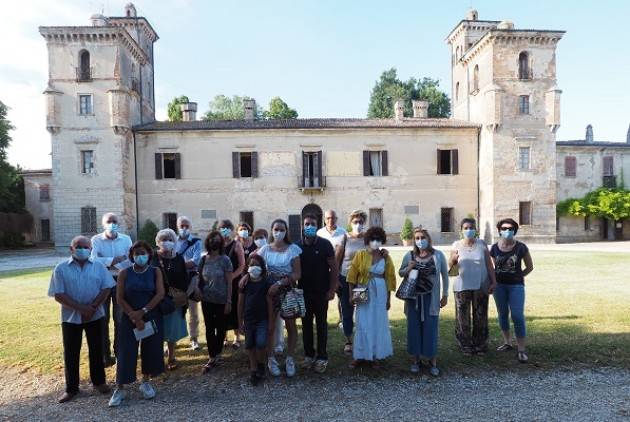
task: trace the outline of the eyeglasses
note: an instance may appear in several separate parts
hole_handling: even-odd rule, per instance
[[[513,228],[511,227],[501,227],[501,229],[499,230],[504,231],[513,230]]]

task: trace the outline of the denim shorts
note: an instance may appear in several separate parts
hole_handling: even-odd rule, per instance
[[[246,350],[256,349],[260,350],[265,349],[267,345],[267,341],[268,321],[266,320],[255,322],[245,322],[244,326],[245,338],[245,346]]]

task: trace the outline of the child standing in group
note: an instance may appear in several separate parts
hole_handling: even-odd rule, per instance
[[[268,321],[274,321],[272,299],[268,295],[269,288],[273,285],[273,281],[267,274],[265,261],[261,256],[254,254],[249,256],[247,273],[239,284],[238,312],[239,324],[245,335],[245,344],[249,357],[251,374],[250,379],[253,386],[265,378],[265,364],[267,360],[267,345],[269,336],[273,334],[273,326]]]

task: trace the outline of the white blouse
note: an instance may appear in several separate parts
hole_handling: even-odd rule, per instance
[[[292,272],[292,268],[291,261],[302,253],[302,249],[298,246],[294,244],[290,244],[286,250],[280,251],[273,250],[270,245],[265,245],[255,252],[265,260],[268,272],[281,275],[290,275]]]

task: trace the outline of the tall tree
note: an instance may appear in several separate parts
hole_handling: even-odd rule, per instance
[[[22,177],[18,175],[19,170],[7,162],[7,150],[12,139],[9,132],[14,129],[7,117],[8,107],[0,100],[0,212],[24,212],[24,187]]]
[[[183,117],[183,113],[181,109],[180,105],[189,102],[189,98],[184,95],[178,97],[174,97],[168,105],[168,111],[167,109],[168,117],[169,121],[174,122],[182,121]]]
[[[245,113],[243,101],[251,98],[243,95],[243,97],[235,95],[230,98],[224,95],[217,95],[209,104],[209,111],[204,116],[204,120],[235,120],[244,119]],[[256,105],[255,116],[258,118],[262,116],[262,110]]]
[[[446,93],[439,89],[439,82],[440,81],[425,77],[417,82],[416,90],[417,94],[417,99],[424,100],[429,102],[428,117],[435,118],[445,118],[450,116],[451,112],[451,105],[450,100]]]
[[[269,109],[263,112],[263,117],[266,119],[293,119],[298,117],[298,112],[294,109],[290,108],[280,97],[273,97],[269,103]]]

